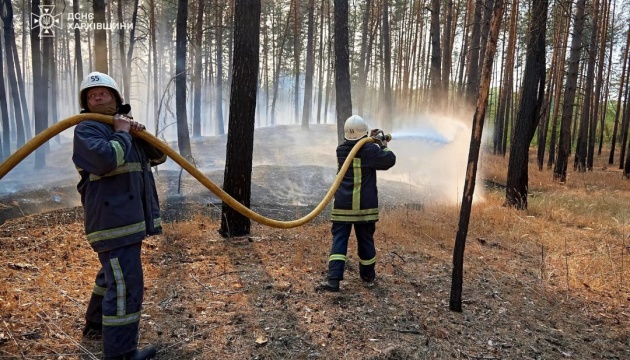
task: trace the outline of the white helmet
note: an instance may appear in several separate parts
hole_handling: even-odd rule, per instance
[[[344,138],[347,140],[357,140],[362,138],[368,136],[368,127],[367,123],[363,119],[363,118],[357,115],[352,115],[345,121],[344,128]]]
[[[105,87],[111,89],[116,97],[117,105],[121,105],[123,101],[119,88],[117,84],[109,75],[99,72],[90,72],[82,82],[80,87],[79,96],[79,104],[82,109],[88,109],[87,96],[87,89],[95,87]]]

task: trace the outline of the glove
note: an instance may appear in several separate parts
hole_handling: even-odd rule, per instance
[[[375,137],[379,132],[384,132],[380,129],[372,129],[369,136],[371,137]]]

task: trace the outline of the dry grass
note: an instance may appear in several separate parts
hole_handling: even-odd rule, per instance
[[[465,253],[464,313],[448,312],[452,250],[459,216],[458,207],[428,202],[422,209],[385,209],[377,226],[378,280],[374,287],[359,282],[355,242],[351,240],[347,274],[340,294],[317,293],[313,286],[324,278],[330,242],[330,224],[320,222],[289,230],[270,229],[254,224],[251,236],[226,240],[217,235],[218,221],[198,215],[192,221],[165,223],[164,235],[147,239],[144,248],[146,298],[141,325],[141,343],[152,342],[159,346],[159,359],[305,359],[318,358],[415,359],[434,358],[491,359],[562,358],[628,358],[630,346],[628,333],[630,293],[629,239],[630,181],[622,178],[620,172],[608,169],[579,174],[572,172],[568,184],[553,183],[551,170],[540,172],[531,167],[529,209],[521,212],[503,207],[504,189],[485,186],[483,200],[474,204]],[[94,359],[100,356],[100,343],[81,339],[82,318],[98,263],[85,241],[75,211],[59,215],[41,215],[12,220],[0,226],[1,279],[0,292],[0,358]],[[504,185],[507,159],[484,155],[481,177]]]

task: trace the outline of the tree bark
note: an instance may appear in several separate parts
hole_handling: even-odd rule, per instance
[[[527,209],[528,181],[529,147],[539,121],[540,108],[544,97],[545,77],[545,48],[546,26],[548,7],[548,0],[532,0],[533,6],[528,38],[527,51],[520,104],[513,134],[513,141],[510,151],[506,188],[506,205],[521,210]]]
[[[193,82],[194,91],[193,108],[193,137],[201,137],[201,95],[202,73],[202,51],[203,29],[203,17],[205,6],[205,0],[198,0],[198,9],[195,30],[195,60]]]
[[[305,85],[304,100],[302,118],[302,129],[308,129],[311,116],[312,93],[313,87],[314,59],[314,48],[313,44],[314,32],[314,0],[309,0],[308,7],[308,21],[306,58],[305,81]]]
[[[563,102],[559,143],[558,155],[554,171],[554,179],[562,183],[566,183],[566,176],[568,161],[570,155],[571,139],[571,123],[573,116],[573,111],[579,67],[580,56],[582,51],[582,41],[583,33],[585,0],[578,0],[576,7],[576,12],[574,20],[574,29],[569,57],[569,61]]]
[[[587,169],[586,165],[588,146],[588,141],[594,134],[595,129],[591,129],[591,112],[592,94],[595,72],[596,50],[597,45],[599,10],[599,0],[594,0],[593,5],[593,15],[592,19],[590,44],[587,53],[588,58],[584,91],[584,99],[582,103],[582,107],[580,121],[579,133],[574,161],[574,169],[584,173]]]
[[[468,101],[472,103],[474,98],[478,95],[479,81],[479,75],[478,71],[479,67],[480,37],[481,36],[480,32],[482,13],[482,0],[475,0],[475,7],[470,45],[470,56],[468,61],[467,90],[467,95]]]
[[[105,29],[94,29],[93,33],[94,35],[94,70],[107,74],[109,73],[109,69],[107,59],[108,50],[107,47],[107,35]],[[105,15],[105,0],[93,0],[94,24],[100,23],[104,28],[106,24]],[[32,8],[36,8],[34,4]]]
[[[611,148],[609,156],[609,165],[612,165],[614,162],[614,157],[619,120],[621,112],[621,107],[623,91],[624,86],[627,81],[627,73],[629,57],[630,39],[630,23],[629,25],[627,34],[625,50],[624,50],[622,63],[623,63],[621,76],[620,80],[619,91],[617,101],[617,105],[615,115],[615,120],[613,128],[613,132],[611,138]]]
[[[24,124],[22,113],[18,86],[16,77],[12,46],[14,41],[13,20],[13,9],[11,1],[3,0],[5,10],[3,18],[4,30],[4,45],[6,57],[7,71],[9,87],[11,92],[11,97],[15,114],[16,134],[17,148],[22,147],[26,142]],[[3,127],[5,133],[9,133],[8,128]],[[0,5],[0,13],[3,7]],[[1,57],[0,58],[0,65],[2,64]],[[0,76],[2,78],[4,87],[4,78]]]
[[[349,44],[348,21],[348,0],[334,0],[334,19],[335,71],[336,106],[338,143],[341,144],[344,140],[344,134],[343,129],[345,120],[352,115],[352,107],[349,66]]]
[[[176,30],[176,86],[176,109],[178,146],[180,154],[185,158],[189,158],[192,156],[189,133],[186,103],[186,60],[187,28],[188,4],[188,0],[178,0],[178,4]]]
[[[453,254],[453,265],[452,280],[449,307],[450,311],[462,312],[463,265],[465,246],[475,186],[476,176],[484,122],[494,57],[496,51],[497,39],[504,9],[503,0],[497,0],[493,12],[486,48],[485,61],[482,67],[481,79],[473,121],[468,159],[458,227]]]
[[[236,0],[235,8],[234,35],[234,64],[231,89],[225,171],[223,189],[246,207],[250,207],[252,162],[253,158],[254,132],[256,105],[256,98],[259,63],[259,41],[261,6],[260,0]],[[224,203],[222,207],[222,212],[220,233],[225,237],[242,236],[250,233],[251,222],[248,218],[240,214]]]
[[[442,79],[441,58],[442,57],[440,45],[440,33],[439,29],[440,21],[440,0],[431,0],[431,23],[430,27],[431,47],[431,71],[430,69],[432,99],[431,104],[438,109],[442,108],[441,99],[442,99],[441,92]]]
[[[390,115],[393,107],[392,100],[391,61],[391,45],[389,19],[389,0],[382,0],[382,37],[383,59],[384,68],[383,91],[383,113]]]

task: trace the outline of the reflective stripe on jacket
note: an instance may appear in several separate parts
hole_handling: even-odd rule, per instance
[[[77,125],[74,131],[73,160],[82,178],[77,186],[84,209],[85,230],[89,243],[96,252],[108,251],[115,248],[139,242],[147,235],[161,234],[161,220],[157,193],[150,165],[156,165],[165,161],[167,157],[154,147],[138,139],[134,139],[128,132],[114,131],[112,126],[99,122],[87,120]]]
[[[365,143],[357,153],[343,178],[341,183],[335,194],[332,207],[332,221],[352,223],[361,222],[374,222],[379,220],[378,197],[376,170],[386,170],[395,165],[396,159],[395,154],[388,148],[381,149],[376,143]],[[348,140],[337,147],[338,172],[352,149],[358,140]]]

